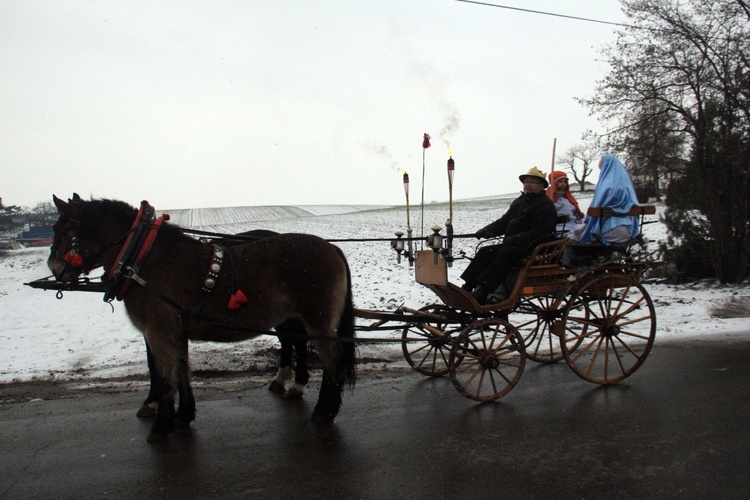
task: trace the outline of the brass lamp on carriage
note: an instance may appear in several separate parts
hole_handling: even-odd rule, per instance
[[[443,244],[444,236],[439,232],[443,229],[440,226],[436,225],[431,227],[433,234],[427,236],[426,240],[427,246],[433,250],[434,256],[434,263],[437,264],[438,260],[438,255],[443,249]]]
[[[405,240],[403,239],[404,233],[400,231],[395,232],[396,238],[397,239],[391,240],[391,246],[397,253],[397,263],[401,263],[401,256],[404,252],[405,246]]]

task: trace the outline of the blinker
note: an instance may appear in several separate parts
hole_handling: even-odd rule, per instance
[[[70,251],[68,251],[64,257],[65,262],[71,267],[75,269],[79,269],[83,267],[83,259],[79,252],[79,241],[77,237],[74,237],[72,241],[72,247]]]

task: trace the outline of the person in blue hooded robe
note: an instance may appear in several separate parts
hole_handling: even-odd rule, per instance
[[[634,206],[639,205],[632,180],[621,161],[615,155],[607,154],[602,157],[599,166],[601,171],[590,207],[598,207],[609,208],[614,214],[625,214]],[[608,246],[614,243],[622,243],[637,237],[639,233],[639,220],[637,216],[614,215],[615,216],[603,217],[587,216],[584,221],[585,225],[580,236],[580,243],[601,242]]]

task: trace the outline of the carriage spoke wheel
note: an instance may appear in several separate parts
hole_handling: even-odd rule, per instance
[[[523,299],[514,310],[510,311],[508,321],[517,328],[524,341],[527,358],[540,363],[552,363],[564,359],[560,343],[562,328],[562,317],[564,310],[564,303],[561,299],[550,296],[543,296]]]
[[[448,362],[453,341],[464,328],[469,319],[461,321],[462,317],[456,317],[457,312],[449,307],[440,305],[428,305],[419,310],[424,312],[444,316],[451,321],[436,319],[411,324],[403,329],[402,338],[402,351],[407,362],[413,369],[422,374],[433,377],[443,376],[449,372]]]
[[[464,330],[454,343],[450,355],[450,378],[459,392],[470,399],[483,402],[497,399],[508,393],[518,382],[525,366],[526,356],[522,338],[516,328],[503,319],[495,318],[476,321]]]
[[[652,300],[642,285],[632,278],[624,275],[610,274],[595,278],[578,290],[577,295],[569,301],[563,319],[563,336],[561,346],[566,360],[575,373],[587,381],[602,384],[616,383],[634,373],[644,361],[650,351],[654,341],[656,329],[656,318]]]

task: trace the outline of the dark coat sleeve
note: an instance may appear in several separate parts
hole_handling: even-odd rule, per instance
[[[533,210],[530,211],[528,224],[521,230],[512,234],[507,234],[502,244],[516,246],[527,246],[533,243],[538,244],[543,242],[554,234],[557,216],[556,210],[554,204],[546,196],[534,204]]]
[[[557,215],[554,204],[544,193],[542,195],[531,198],[520,197],[513,202],[506,213],[499,219],[483,228],[495,236],[506,235],[503,244],[524,247],[538,241],[540,242],[554,233]]]

